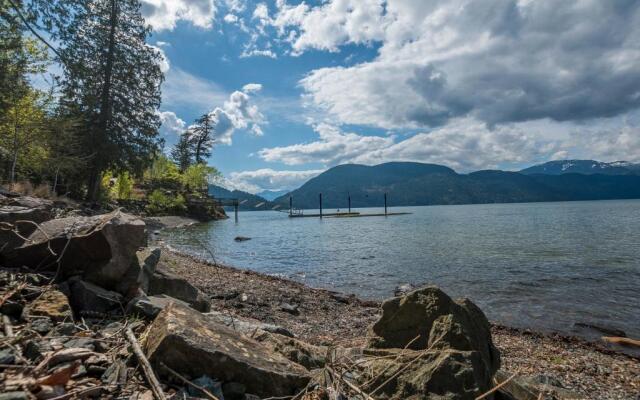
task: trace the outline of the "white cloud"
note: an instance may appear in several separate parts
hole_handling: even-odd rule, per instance
[[[208,114],[213,130],[212,134],[217,144],[231,145],[233,135],[237,129],[245,129],[257,136],[263,136],[261,125],[267,123],[266,119],[256,105],[251,104],[249,93],[254,93],[262,88],[262,84],[252,83],[244,86],[243,91],[235,91],[229,95],[228,99],[224,101],[222,107],[216,107]]]
[[[277,161],[290,165],[298,165],[308,163],[320,163],[334,165],[357,160],[364,155],[383,150],[393,144],[393,137],[364,136],[353,133],[344,133],[338,128],[322,122],[314,128],[319,135],[320,140],[310,143],[262,149],[258,153],[260,157],[266,161],[273,162]]]
[[[202,111],[210,110],[213,104],[222,104],[228,97],[228,93],[223,89],[213,82],[194,75],[179,68],[173,67],[165,74],[165,80],[162,86],[162,104],[164,108],[172,109],[183,108],[189,108]]]
[[[239,19],[237,15],[228,13],[224,17],[224,21],[231,24],[237,23]]]
[[[297,188],[307,181],[323,172],[325,170],[314,170],[292,171],[285,170],[281,171],[266,168],[257,170],[249,171],[232,172],[224,185],[229,188],[241,190],[253,193],[257,193],[264,190],[291,190]]]
[[[250,83],[245,85],[244,85],[242,89],[245,93],[251,93],[260,91],[262,88],[262,84],[254,83]]]
[[[186,127],[185,121],[178,117],[174,112],[170,111],[162,111],[158,113],[161,121],[160,134],[163,136],[171,138],[171,137],[179,135],[185,131]]]
[[[556,2],[513,0],[439,0],[429,1],[389,0],[330,0],[314,7],[303,3],[294,6],[278,0],[278,9],[270,23],[282,38],[291,44],[291,51],[296,54],[312,49],[336,51],[345,44],[379,43],[378,55],[371,61],[348,67],[333,67],[314,70],[301,83],[314,104],[326,110],[341,123],[374,125],[385,128],[418,128],[442,126],[452,119],[471,116],[490,125],[548,118],[558,121],[578,121],[618,115],[640,107],[640,3],[632,1],[620,2],[585,1],[579,2]]]
[[[157,31],[175,29],[177,22],[181,21],[185,21],[189,22],[195,26],[206,29],[211,29],[216,10],[216,6],[213,0],[142,0],[142,13],[148,23]]]
[[[147,45],[157,51],[160,55],[159,66],[162,73],[166,74],[170,69],[170,63],[160,43],[165,43],[163,42],[158,42],[156,46],[151,45]]]

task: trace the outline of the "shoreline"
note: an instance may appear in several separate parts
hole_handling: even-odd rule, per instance
[[[174,273],[189,281],[211,297],[212,310],[225,312],[233,316],[249,318],[284,327],[297,337],[312,344],[349,347],[359,346],[365,341],[368,328],[379,316],[379,301],[363,300],[354,295],[347,295],[326,289],[315,288],[287,278],[263,274],[255,271],[213,263],[172,248],[162,242],[155,242],[163,249],[161,261]],[[492,323],[491,329],[495,344],[501,350],[503,371],[537,379],[554,378],[566,389],[578,393],[590,399],[635,399],[640,392],[640,358],[613,350],[603,344],[572,336],[510,327]],[[296,313],[285,309],[295,304]]]

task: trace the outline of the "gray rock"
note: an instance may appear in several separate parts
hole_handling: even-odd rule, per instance
[[[409,283],[405,283],[396,287],[394,290],[394,295],[395,297],[402,296],[416,289],[416,286],[413,285]]]
[[[251,238],[242,236],[238,236],[233,239],[237,242],[241,242],[251,240]]]
[[[53,348],[48,340],[29,340],[25,345],[24,354],[27,359],[34,361],[40,359],[47,352],[53,351]]]
[[[222,390],[222,383],[207,376],[204,375],[192,381],[194,384],[206,390],[221,400],[224,400],[224,396]],[[191,396],[205,398],[209,397],[205,392],[192,386],[188,386],[187,391]]]
[[[540,393],[547,395],[545,398],[551,398],[559,400],[573,400],[584,399],[584,396],[568,390],[561,387],[562,383],[555,378],[551,377],[521,377],[517,376],[500,388],[499,392],[506,397],[515,400],[538,400]],[[495,378],[497,382],[503,382],[507,380],[511,374],[500,369],[496,374]]]
[[[37,229],[35,225],[31,223],[17,222],[18,221],[32,221],[39,224],[45,222],[53,217],[52,209],[53,203],[48,200],[30,197],[15,197],[13,198],[3,198],[0,207],[0,222],[2,222],[14,225],[19,235],[9,230],[0,230],[0,242],[5,246],[0,246],[0,254],[9,252],[20,246],[24,243],[23,237],[28,237]]]
[[[16,358],[15,354],[13,350],[9,348],[5,348],[7,349],[0,350],[0,364],[5,364],[10,365],[15,363]]]
[[[293,338],[294,334],[285,328],[278,325],[266,323],[253,319],[235,316],[216,311],[212,311],[205,314],[206,317],[211,319],[243,334],[251,336],[258,330],[260,330]]]
[[[300,314],[299,307],[298,305],[294,305],[287,303],[281,303],[280,306],[280,310],[296,316]]]
[[[382,316],[370,329],[369,347],[378,348],[403,348],[408,345],[409,349],[420,350],[432,346],[437,349],[452,349],[464,352],[476,352],[484,364],[484,375],[491,377],[498,369],[500,365],[499,353],[492,342],[489,322],[480,309],[467,299],[454,301],[437,287],[431,286],[413,291],[401,297],[395,297],[382,303]]]
[[[0,400],[29,400],[30,398],[29,393],[22,391],[14,391],[10,392],[0,393]]]
[[[70,336],[77,332],[78,328],[72,323],[63,323],[55,325],[54,330],[53,329],[54,335],[52,336]]]
[[[109,214],[87,217],[69,217],[46,221],[40,225],[42,229],[36,230],[28,237],[29,241],[11,251],[3,253],[1,260],[5,266],[18,267],[24,265],[32,267],[42,265],[55,270],[59,266],[54,262],[56,258],[49,252],[49,246],[57,254],[61,254],[62,250],[67,247],[60,263],[60,276],[64,278],[81,272],[83,279],[109,289],[115,288],[122,280],[129,269],[139,247],[145,244],[146,239],[144,222],[133,216],[116,211]]]
[[[81,338],[77,338],[71,339],[65,342],[64,345],[65,348],[85,348],[90,350],[93,351],[95,350],[95,339],[89,338],[85,338],[79,337]]]
[[[71,294],[72,292],[71,302],[74,309],[77,313],[89,312],[104,313],[108,313],[113,311],[120,312],[123,307],[123,296],[116,292],[110,291],[86,281],[76,281],[71,284]]]
[[[128,303],[125,312],[128,315],[136,315],[151,320],[155,318],[166,306],[173,302],[179,303],[186,306],[190,305],[177,299],[164,295],[158,295],[156,296],[140,296],[133,299]]]
[[[147,295],[166,295],[188,303],[193,308],[202,312],[208,312],[210,309],[210,302],[202,292],[184,279],[177,276],[168,271],[162,264],[158,264],[155,271],[149,278]]]
[[[45,317],[41,318],[36,318],[31,321],[31,329],[36,332],[42,335],[44,335],[51,331],[53,329],[53,325],[50,318],[48,317]]]
[[[472,398],[491,386],[491,379],[500,366],[500,354],[493,344],[488,320],[479,308],[469,300],[465,299],[454,301],[441,290],[433,286],[415,290],[403,296],[389,299],[382,304],[382,316],[369,330],[369,346],[373,348],[386,349],[401,349],[406,348],[418,351],[431,347],[439,355],[423,359],[419,368],[424,377],[414,376],[416,369],[410,369],[398,381],[406,380],[408,386],[411,382],[419,382],[418,393],[433,393],[444,396],[446,392],[455,398]],[[405,397],[394,391],[394,396]]]
[[[230,329],[224,325],[216,323],[190,308],[176,304],[171,304],[158,315],[149,329],[145,347],[148,358],[156,366],[156,370],[163,374],[160,362],[184,375],[197,376],[207,375],[225,382],[237,382],[246,385],[248,391],[264,397],[293,395],[306,386],[309,380],[309,373],[305,368],[288,360],[281,355],[272,351],[267,347]]]

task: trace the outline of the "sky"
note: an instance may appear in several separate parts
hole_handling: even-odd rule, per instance
[[[517,170],[532,164],[559,159],[588,159],[640,162],[640,3],[636,0],[341,0],[312,1],[276,0],[142,0],[142,14],[154,30],[149,42],[163,53],[162,135],[170,148],[194,120],[205,113],[214,121],[216,144],[209,162],[224,174],[225,186],[253,192],[293,189],[330,167],[345,163],[377,164],[390,161],[413,161],[446,165],[462,173],[484,169]]]

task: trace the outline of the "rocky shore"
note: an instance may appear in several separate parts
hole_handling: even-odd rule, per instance
[[[177,253],[157,243],[147,244],[150,227],[141,219],[117,210],[106,215],[57,217],[52,203],[33,199],[6,198],[0,198],[0,308],[4,333],[0,338],[0,399],[49,399],[94,398],[133,399],[368,399],[636,399],[640,389],[640,365],[638,360],[575,339],[547,336],[490,325],[483,312],[467,299],[454,300],[436,287],[411,289],[381,303],[360,300],[354,296],[310,288],[296,282],[209,263]]]

